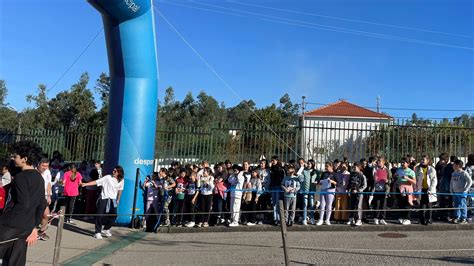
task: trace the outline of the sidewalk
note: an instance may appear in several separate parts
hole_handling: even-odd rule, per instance
[[[113,237],[106,239],[98,240],[92,237],[94,230],[94,224],[78,221],[76,225],[71,225],[65,224],[61,246],[60,257],[60,263],[66,265],[91,265],[110,256],[114,256],[128,246],[135,243],[145,245],[147,241],[154,239],[159,239],[161,234],[165,234],[173,238],[173,234],[182,235],[186,235],[190,233],[207,233],[244,232],[278,232],[281,230],[279,226],[265,225],[248,226],[242,225],[237,227],[215,226],[206,228],[166,227],[160,227],[158,234],[141,232],[133,229],[121,227],[113,227],[112,230]],[[427,226],[420,225],[416,224],[404,226],[395,223],[384,226],[379,225],[365,224],[359,227],[353,227],[346,225],[317,226],[313,225],[304,226],[300,225],[295,225],[288,228],[288,232],[302,232],[306,231],[317,232],[346,232],[350,231],[355,232],[373,232],[436,231],[461,230],[465,231],[474,230],[474,224],[458,225],[446,223],[437,223]],[[28,249],[27,265],[51,265],[53,258],[55,240],[57,226],[51,226],[47,232],[50,237],[49,241],[40,241],[34,246]],[[282,243],[275,243],[279,245]]]

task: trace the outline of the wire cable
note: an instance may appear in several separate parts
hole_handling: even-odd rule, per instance
[[[252,15],[264,21],[288,25],[321,30],[337,32],[370,37],[407,42],[430,45],[450,48],[470,50],[473,51],[474,47],[462,46],[436,42],[426,41],[422,40],[396,36],[364,31],[357,30],[346,28],[314,23],[300,20],[296,20],[282,17],[278,16],[269,15],[261,13],[238,9],[225,7],[217,5],[203,3],[193,2],[195,4],[236,12]],[[191,7],[188,5],[178,4],[170,2],[161,2],[166,4],[175,5],[186,7]]]
[[[52,90],[64,77],[70,70],[78,61],[90,47],[100,34],[102,33],[103,29],[104,28],[100,28],[100,29],[88,43],[82,50],[79,54],[69,66],[63,72],[60,76],[53,84],[49,89],[50,90]]]
[[[404,26],[376,22],[357,19],[353,19],[335,16],[324,15],[320,14],[306,12],[288,9],[272,7],[268,6],[245,3],[232,0],[227,0],[227,2],[234,4],[259,8],[290,13],[324,18],[344,21],[361,23],[371,25],[388,27],[407,30],[438,34],[453,36],[468,38],[474,38],[474,36],[461,34],[452,33],[440,31],[431,30],[420,28]]]
[[[228,89],[238,98],[243,102],[246,106],[256,117],[258,119],[287,147],[291,151],[298,157],[301,157],[298,152],[297,152],[274,131],[255,111],[235,90],[215,69],[190,43],[162,13],[154,6],[153,6],[155,10],[162,18],[180,38],[198,57],[206,66],[224,85]]]

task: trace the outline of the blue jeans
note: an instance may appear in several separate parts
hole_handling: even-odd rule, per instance
[[[467,219],[467,206],[466,202],[467,196],[465,195],[454,195],[453,197],[454,203],[454,207],[459,209],[457,209],[455,210],[456,218],[459,219]]]
[[[310,219],[314,219],[314,212],[315,214],[314,205],[314,195],[312,194],[304,194],[303,197],[303,221],[306,221],[307,219],[308,209],[309,211],[309,213]]]
[[[273,187],[271,187],[271,198],[273,209],[273,213],[274,221],[278,221],[280,220],[279,207],[279,202],[281,194],[281,187],[277,186]]]

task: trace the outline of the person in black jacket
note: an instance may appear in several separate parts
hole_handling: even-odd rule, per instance
[[[273,209],[274,221],[275,225],[278,225],[280,220],[279,209],[279,201],[281,197],[282,192],[281,187],[281,183],[285,175],[285,172],[279,159],[276,155],[271,158],[270,181],[271,197]]]
[[[16,167],[21,168],[21,172],[14,177],[7,202],[3,214],[0,218],[0,255],[3,265],[26,265],[26,257],[27,247],[36,244],[40,222],[47,204],[44,195],[44,181],[40,173],[33,167],[38,163],[41,158],[42,150],[36,143],[29,141],[21,141],[14,144],[12,151]]]

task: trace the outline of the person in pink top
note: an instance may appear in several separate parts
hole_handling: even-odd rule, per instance
[[[75,164],[71,164],[70,168],[71,169],[64,174],[64,190],[63,195],[65,196],[66,212],[66,217],[65,222],[70,224],[74,224],[72,219],[72,215],[74,210],[74,205],[76,198],[79,194],[79,187],[82,183],[82,176],[79,172]]]
[[[386,165],[386,161],[384,157],[379,157],[376,163],[376,167],[374,168],[373,173],[375,183],[374,188],[374,197],[373,201],[375,206],[376,212],[374,219],[374,225],[388,225],[385,221],[386,214],[387,200],[386,200],[389,195],[391,185],[390,182],[391,178],[390,177],[390,172]]]

